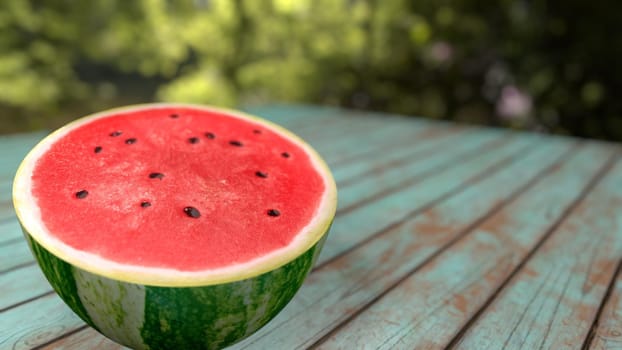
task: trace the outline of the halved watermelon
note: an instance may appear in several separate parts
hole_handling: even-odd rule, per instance
[[[74,121],[41,141],[27,156],[18,170],[14,184],[14,205],[29,244],[44,273],[61,298],[88,324],[113,340],[133,348],[164,349],[218,348],[234,343],[253,333],[277,314],[298,290],[320,251],[336,210],[336,186],[328,168],[317,153],[299,138],[282,128],[267,121],[237,112],[203,106],[172,104],[148,104],[110,110]]]

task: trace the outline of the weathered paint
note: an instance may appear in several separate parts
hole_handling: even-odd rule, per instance
[[[50,344],[45,345],[37,349],[44,350],[83,350],[87,349],[106,350],[128,350],[129,348],[123,346],[103,336],[96,331],[89,327],[87,327],[74,333],[68,334],[68,335],[57,340]]]
[[[0,255],[0,275],[4,272],[9,272],[9,271],[32,262],[32,258],[28,249],[27,243],[23,240],[16,240],[9,242],[3,246],[3,250],[4,254]]]
[[[57,294],[51,293],[43,297],[38,298],[29,302],[10,309],[0,314],[0,349],[5,349],[26,350],[46,343],[65,334],[84,326],[84,322],[62,302]]]
[[[465,185],[471,179],[486,175],[492,167],[505,161],[509,162],[515,158],[518,159],[523,156],[528,147],[534,147],[538,138],[533,136],[518,138],[513,138],[491,150],[463,160],[439,171],[432,176],[427,177],[418,182],[400,188],[396,188],[390,193],[373,201],[341,215],[339,220],[335,220],[333,231],[337,233],[328,238],[326,246],[319,260],[319,265],[335,257],[378,232],[400,221],[419,208],[432,201]],[[364,196],[365,192],[360,195]]]
[[[613,288],[612,293],[607,301],[598,321],[595,331],[591,340],[590,349],[598,350],[613,349],[622,349],[622,275],[619,270]]]
[[[6,249],[4,247],[18,240],[23,241],[23,235],[19,224],[14,214],[11,218],[0,222],[0,249]]]
[[[454,146],[456,142],[462,142],[466,130],[462,129],[449,129],[443,130],[432,129],[419,134],[414,144],[410,147],[402,147],[402,145],[393,146],[389,145],[388,147],[382,143],[375,145],[374,151],[365,155],[367,158],[360,161],[339,164],[333,172],[337,185],[341,188],[357,180],[358,177],[372,173],[381,169],[388,169],[415,160],[420,157],[435,153],[443,153],[448,149]],[[403,144],[404,140],[397,140]],[[370,157],[373,161],[369,161]]]
[[[622,218],[619,214],[622,209],[622,188],[619,183],[622,176],[622,162],[618,162],[569,214],[551,236],[488,307],[487,311],[471,326],[456,348],[464,349],[485,348],[518,348],[573,349],[579,347],[587,336],[613,274],[622,255]]]
[[[370,348],[387,349],[395,347],[433,348],[447,344],[461,328],[487,300],[544,235],[579,197],[581,189],[585,189],[607,161],[611,153],[598,147],[586,146],[544,176],[512,202],[490,216],[437,258],[402,282],[376,303],[330,337],[322,347],[328,348],[347,343],[362,344]],[[453,216],[459,211],[457,207],[446,207],[444,211],[435,211],[433,222],[416,225],[412,233],[419,235],[433,234],[440,219],[447,226],[453,226],[447,216]],[[373,324],[383,329],[382,337],[377,337],[368,331]],[[486,348],[471,343],[470,349]],[[507,323],[498,326],[507,328]],[[491,348],[500,348],[497,344]],[[532,344],[526,348],[535,348]]]
[[[0,274],[0,312],[7,310],[19,303],[44,294],[52,292],[51,287],[44,277],[36,262],[31,260],[31,264],[11,271]]]
[[[460,139],[461,146],[449,149],[442,153],[431,152],[419,157],[402,162],[398,162],[389,168],[375,168],[373,173],[339,190],[339,205],[338,210],[347,210],[359,202],[367,200],[384,192],[394,190],[400,191],[418,178],[423,179],[428,174],[440,168],[454,165],[463,160],[475,155],[483,153],[493,145],[490,141],[503,141],[503,133],[497,132],[465,135]]]

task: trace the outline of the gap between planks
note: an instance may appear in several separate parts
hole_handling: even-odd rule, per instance
[[[534,146],[528,145],[494,163],[476,174],[470,178],[466,179],[462,184],[428,202],[423,206],[409,212],[400,219],[393,222],[360,241],[351,246],[338,254],[331,257],[323,261],[318,262],[314,270],[317,270],[355,249],[368,243],[369,242],[401,225],[413,217],[418,215],[428,209],[461,192],[469,186],[480,181],[496,171],[515,161],[517,154],[527,154],[527,150],[533,150]],[[379,196],[376,200],[383,198]],[[398,192],[399,190],[390,193]]]
[[[412,177],[397,182],[385,189],[371,196],[345,207],[339,208],[336,215],[343,215],[348,213],[388,195],[398,192],[405,187],[409,187],[421,181],[435,172],[443,171],[449,168],[453,165],[457,163],[457,160],[476,157],[484,153],[489,148],[506,144],[511,141],[501,135],[500,136],[474,149],[463,153],[459,153],[454,155],[445,161]],[[421,160],[433,155],[432,149],[421,155],[417,154],[417,160]],[[398,163],[397,170],[403,165],[407,164],[408,158],[402,162]]]
[[[601,180],[605,175],[613,166],[617,158],[614,153],[599,170],[597,174],[591,179],[587,186],[583,189],[578,197],[573,201],[571,205],[567,207],[554,223],[545,233],[542,237],[532,248],[523,259],[511,272],[507,277],[474,314],[472,318],[466,323],[450,341],[445,348],[446,350],[453,349],[472,325],[476,323],[477,321],[505,288],[523,268],[536,253],[560,226],[579,205]]]
[[[603,315],[603,312],[608,303],[611,302],[612,295],[614,294],[615,287],[618,279],[620,278],[622,270],[622,259],[620,259],[614,274],[608,286],[607,290],[599,307],[595,317],[590,328],[590,330],[581,348],[583,350],[591,349],[594,343],[595,337],[598,331],[600,324],[600,319]]]
[[[400,284],[434,260],[438,258],[453,245],[468,236],[471,232],[512,202],[527,190],[536,184],[543,177],[550,173],[573,154],[579,146],[575,145],[567,150],[562,156],[550,165],[542,170],[535,176],[512,193],[506,198],[501,201],[484,215],[480,217],[463,229],[432,254],[392,284],[384,291],[367,303],[346,319],[342,321],[334,328],[311,345],[310,348],[314,348],[320,345],[337,332],[350,321],[365,311],[377,301],[400,285]]]
[[[30,350],[39,350],[44,348],[52,344],[70,336],[77,333],[89,328],[88,324],[84,324],[84,325],[74,329],[61,335],[50,340],[44,343],[34,347]]]

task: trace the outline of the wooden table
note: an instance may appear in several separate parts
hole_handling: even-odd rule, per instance
[[[340,191],[338,215],[319,262],[293,301],[266,328],[232,348],[287,349],[314,347],[325,349],[393,348],[528,349],[622,348],[622,163],[619,145],[594,141],[451,124],[397,116],[305,106],[272,106],[253,109],[254,113],[285,125],[313,144],[332,167]],[[11,204],[11,180],[20,159],[45,133],[34,133],[0,137],[0,349],[117,349],[121,348],[86,326],[58,298],[39,271],[20,232]]]

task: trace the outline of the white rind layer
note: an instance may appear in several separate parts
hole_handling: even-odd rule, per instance
[[[133,283],[162,286],[201,286],[225,283],[250,278],[275,269],[293,260],[315,245],[329,229],[337,207],[337,192],[336,185],[328,167],[318,154],[306,142],[287,130],[273,123],[254,116],[231,110],[190,104],[157,103],[130,106],[109,110],[84,117],[68,124],[49,135],[33,148],[23,161],[18,169],[13,186],[13,200],[17,215],[25,230],[34,239],[53,254],[70,263],[87,271],[110,278]],[[140,110],[146,108],[190,108],[220,113],[262,125],[290,140],[305,150],[313,164],[324,180],[325,192],[313,218],[287,246],[252,260],[225,267],[191,272],[165,268],[148,267],[118,263],[95,254],[77,250],[54,237],[45,226],[41,219],[41,214],[35,199],[32,195],[32,186],[31,177],[37,160],[58,140],[72,130],[100,118],[104,118],[113,114]]]

